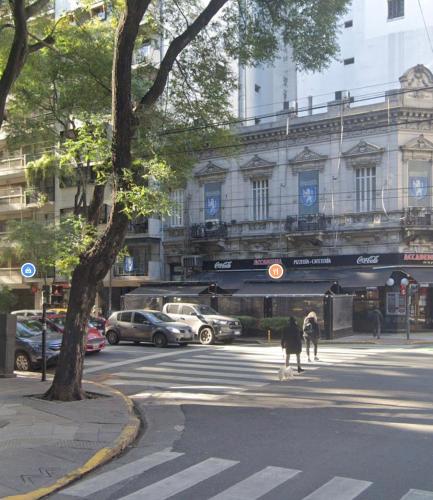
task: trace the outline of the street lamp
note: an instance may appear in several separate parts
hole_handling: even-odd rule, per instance
[[[410,337],[410,299],[408,291],[409,280],[406,278],[402,278],[400,282],[401,287],[403,287],[405,295],[405,311],[406,333],[406,337],[408,341]]]
[[[393,278],[391,277],[386,281],[386,285],[390,287],[394,286],[395,283]]]

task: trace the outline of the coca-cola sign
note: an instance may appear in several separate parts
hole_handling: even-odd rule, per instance
[[[357,259],[356,263],[359,265],[369,265],[378,264],[380,256],[378,255],[371,255],[369,256],[359,256]]]
[[[227,269],[231,269],[232,267],[232,261],[217,261],[214,265],[214,269],[222,270]]]

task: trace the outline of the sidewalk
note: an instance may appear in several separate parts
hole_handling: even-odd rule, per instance
[[[80,477],[85,473],[106,462],[118,454],[135,439],[139,429],[140,422],[134,414],[131,401],[119,392],[108,387],[92,383],[85,383],[84,386],[87,391],[103,395],[99,398],[67,403],[45,401],[33,396],[42,394],[50,387],[50,382],[40,382],[40,376],[19,376],[15,378],[0,379],[0,498],[29,500],[38,499]]]
[[[433,344],[433,331],[427,332],[411,332],[408,341],[405,333],[382,333],[380,340],[373,337],[372,333],[354,333],[354,334],[329,340],[321,338],[320,343],[324,345],[353,344],[366,344],[389,345],[426,345]],[[280,341],[279,338],[271,338],[270,342],[266,339],[262,337],[245,337],[236,338],[236,342],[240,342],[262,344],[279,345]]]

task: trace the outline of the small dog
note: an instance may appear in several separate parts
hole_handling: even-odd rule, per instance
[[[293,377],[293,371],[291,367],[288,367],[284,366],[280,368],[278,373],[279,381],[288,380],[288,379]]]

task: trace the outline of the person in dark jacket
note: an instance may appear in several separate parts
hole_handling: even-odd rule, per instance
[[[318,355],[318,344],[320,336],[320,330],[317,319],[317,315],[314,311],[310,311],[304,320],[303,327],[303,333],[304,339],[306,343],[306,349],[307,353],[308,361],[311,362],[310,353],[310,347],[312,342],[314,348],[314,357],[315,361],[319,361]]]
[[[384,320],[382,312],[377,308],[373,309],[375,310],[370,311],[370,319],[372,323],[373,329],[373,336],[376,338],[380,339],[381,334],[382,326]]]
[[[304,371],[301,366],[300,358],[300,354],[302,350],[302,334],[300,329],[295,319],[290,315],[287,327],[283,331],[281,341],[281,345],[282,349],[285,349],[286,355],[286,367],[288,367],[290,359],[290,354],[296,354],[297,362],[297,369],[299,374]]]

